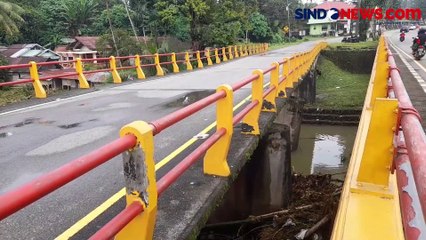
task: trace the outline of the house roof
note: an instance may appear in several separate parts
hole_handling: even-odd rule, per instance
[[[2,55],[9,59],[23,58],[27,58],[40,57],[46,59],[59,59],[59,55],[55,53],[49,49],[47,49],[37,44],[14,44],[10,46],[2,49],[0,52]]]
[[[75,37],[77,43],[73,43],[76,44],[78,44],[79,43],[84,46],[91,50],[96,51],[96,43],[100,37],[94,36],[96,37],[90,36],[77,36],[79,37]]]
[[[356,7],[355,5],[346,3],[344,2],[327,2],[329,1],[322,3],[311,9],[321,9],[330,10],[331,8],[335,8],[339,10],[342,9],[351,9]]]

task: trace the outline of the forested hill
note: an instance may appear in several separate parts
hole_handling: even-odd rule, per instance
[[[288,24],[287,4],[289,5],[290,23],[293,27],[295,23],[293,14],[295,8],[303,7],[298,0],[177,0],[19,0],[0,0],[0,30],[0,45],[9,45],[15,43],[36,43],[53,48],[61,43],[64,38],[72,38],[79,35],[90,36],[99,36],[116,32],[120,35],[157,37],[166,36],[173,36],[182,41],[204,46],[232,44],[243,41],[247,38],[253,42],[278,42],[283,41],[284,35],[282,28]]]

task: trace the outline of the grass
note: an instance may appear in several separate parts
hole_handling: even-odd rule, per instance
[[[10,103],[18,102],[29,99],[33,97],[33,91],[29,89],[25,88],[12,88],[8,90],[0,90],[0,106],[4,106]]]
[[[314,105],[309,105],[306,107],[312,107],[324,109],[361,109],[363,105],[366,92],[370,78],[370,74],[355,74],[342,70],[331,61],[325,58],[320,58],[318,68],[321,72],[321,76],[317,80],[317,101]]]
[[[329,49],[334,50],[344,49],[345,50],[353,50],[372,49],[376,49],[378,44],[378,41],[365,41],[367,42],[351,43],[337,43],[329,44],[328,47]]]
[[[309,41],[313,40],[317,40],[322,39],[325,37],[307,36],[300,40],[298,38],[296,41],[292,42],[288,42],[278,43],[270,44],[268,51],[269,49],[269,51],[274,50],[275,50],[286,47],[298,44]]]

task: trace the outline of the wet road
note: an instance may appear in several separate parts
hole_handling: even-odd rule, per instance
[[[406,35],[406,39],[403,43],[399,41],[399,31],[390,31],[385,33],[389,40],[392,53],[395,57],[396,63],[399,69],[406,89],[409,95],[413,105],[418,111],[424,120],[426,117],[426,57],[424,57],[420,60],[414,60],[411,54],[412,37],[415,37],[417,34],[417,30],[411,31]],[[426,122],[422,120],[422,126],[426,131]]]
[[[241,80],[257,68],[265,69],[274,61],[279,61],[295,52],[304,51],[313,46],[314,42],[307,42],[299,45],[270,52],[265,55],[247,57],[202,70],[174,75],[148,81],[143,81],[83,95],[26,109],[0,114],[0,194],[14,188],[56,168],[117,138],[119,129],[126,124],[136,120],[152,121],[181,107],[186,103],[206,95],[208,90],[213,90],[221,84],[231,84]],[[124,185],[121,158],[117,157],[64,187],[0,222],[0,239],[53,239],[122,188]],[[162,159],[215,120],[215,110],[212,106],[155,136],[156,162]],[[238,103],[251,93],[247,87],[235,93],[234,103]],[[172,162],[156,174],[160,178],[174,163]]]

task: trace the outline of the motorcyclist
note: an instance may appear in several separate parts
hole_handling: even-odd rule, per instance
[[[416,37],[413,41],[413,45],[412,47],[413,51],[416,51],[418,49],[419,45],[417,42],[417,39],[421,40],[420,41],[420,45],[425,45],[426,41],[426,28],[423,28],[423,27],[419,29],[418,33],[417,38]]]

